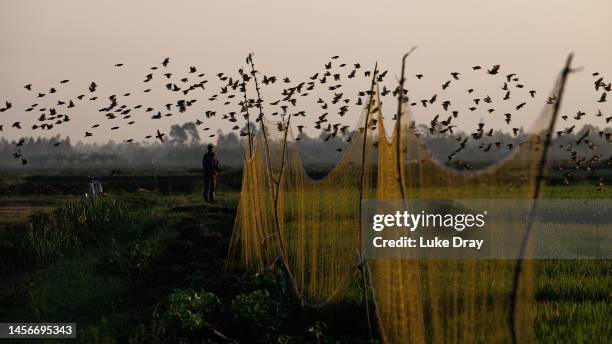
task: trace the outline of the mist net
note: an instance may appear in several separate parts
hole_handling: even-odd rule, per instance
[[[341,157],[334,168],[322,179],[315,180],[309,177],[302,164],[296,141],[291,130],[282,124],[265,121],[266,138],[261,130],[257,137],[253,159],[246,159],[243,175],[243,184],[227,263],[229,267],[240,265],[253,269],[264,269],[275,263],[282,263],[297,294],[305,304],[320,305],[338,299],[353,276],[360,261],[359,216],[362,194],[370,193],[371,141],[374,119],[369,112],[372,106],[366,106],[363,110],[356,128],[350,135]]]
[[[337,165],[323,179],[313,180],[304,170],[295,138],[288,125],[261,120],[253,151],[245,160],[240,198],[226,266],[229,270],[239,267],[254,271],[261,271],[279,265],[288,277],[294,291],[305,305],[320,306],[339,299],[352,277],[364,266],[382,341],[392,343],[531,342],[533,318],[533,263],[528,260],[453,260],[415,259],[405,252],[400,259],[374,259],[364,262],[360,244],[360,230],[361,200],[374,198],[380,200],[482,199],[503,198],[531,200],[539,180],[538,176],[550,124],[554,117],[555,101],[548,102],[531,127],[505,158],[490,166],[476,171],[459,170],[435,159],[422,140],[410,109],[405,106],[390,135],[385,131],[380,100],[372,87],[369,99]],[[514,235],[528,237],[525,226],[516,226]],[[560,82],[556,83],[550,99],[560,98]],[[375,147],[376,151],[375,171],[370,171]],[[525,250],[530,250],[530,241],[526,240]],[[529,208],[531,203],[526,200],[524,207]]]
[[[528,260],[466,260],[412,259],[406,252],[401,259],[378,259],[369,261],[370,278],[380,332],[384,342],[404,343],[513,342],[532,342],[533,306],[533,262]],[[382,120],[382,112],[378,112],[377,173],[376,198],[380,200],[404,199],[409,200],[439,200],[476,199],[524,199],[524,209],[515,208],[524,214],[530,212],[541,163],[550,124],[554,117],[555,101],[549,101],[537,117],[532,127],[508,155],[500,161],[483,169],[474,171],[459,170],[435,159],[422,140],[409,107],[402,110],[401,123],[396,123],[390,136],[385,130]],[[526,236],[526,226],[519,225],[511,229],[517,237]],[[561,78],[555,85],[550,99],[558,99]],[[529,240],[525,249],[530,250]]]

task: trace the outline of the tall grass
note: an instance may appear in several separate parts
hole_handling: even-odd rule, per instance
[[[26,229],[18,251],[20,259],[27,262],[44,263],[57,256],[66,254],[77,253],[85,246],[98,243],[101,236],[107,235],[117,228],[123,226],[129,221],[125,207],[113,199],[106,198],[96,199],[83,199],[63,206],[47,214],[36,214],[32,216]]]

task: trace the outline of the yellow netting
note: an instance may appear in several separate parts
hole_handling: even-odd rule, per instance
[[[532,199],[545,141],[544,137],[552,118],[554,105],[548,104],[514,152],[498,163],[480,171],[459,171],[448,167],[432,158],[432,154],[421,141],[408,107],[402,111],[401,122],[389,140],[384,129],[380,101],[371,96],[347,147],[335,168],[322,180],[312,180],[305,172],[291,132],[281,124],[262,121],[266,135],[260,130],[256,139],[253,157],[245,161],[242,190],[227,263],[229,267],[239,265],[254,270],[261,270],[280,261],[289,273],[295,291],[305,304],[318,305],[337,299],[360,264],[360,201],[374,197],[380,200],[399,199],[472,199],[505,198]],[[405,256],[402,260],[378,259],[367,263],[381,337],[384,342],[420,343],[427,342],[532,342],[533,304],[533,274],[531,261],[500,260],[418,260]],[[370,162],[373,138],[372,133],[378,128],[376,183],[375,194],[370,194]],[[516,227],[516,236],[524,236],[526,231],[524,227]],[[559,96],[558,84],[553,91],[553,96]]]
[[[359,242],[359,214],[362,183],[364,192],[369,191],[369,168],[371,144],[364,145],[364,139],[370,137],[367,141],[371,142],[371,124],[365,135],[366,108],[356,131],[351,136],[351,141],[346,147],[341,159],[332,171],[321,180],[313,180],[307,176],[302,165],[296,145],[291,142],[288,147],[288,161],[283,176],[281,187],[282,206],[283,210],[282,232],[287,256],[287,264],[300,295],[308,304],[322,304],[339,296],[342,289],[350,279],[360,261]],[[364,149],[368,163],[362,168]]]
[[[246,158],[244,162],[241,193],[236,216],[226,264],[226,269],[244,268],[248,270],[258,270],[273,263],[280,251],[274,208],[274,193],[275,187],[268,168],[266,156],[267,152],[265,141],[263,137],[263,131],[259,131],[254,144],[253,154],[249,153],[247,147],[247,157],[253,155],[251,158]]]
[[[517,342],[531,342],[533,318],[533,279],[532,262],[525,260],[418,260],[405,256],[402,260],[378,259],[369,262],[370,271],[380,331],[385,342],[400,343],[512,342],[512,329],[514,325]],[[382,124],[382,111],[377,114],[379,120],[376,198],[380,200],[403,199],[488,199],[492,198],[519,199],[531,199],[534,193],[547,131],[553,116],[554,102],[546,105],[529,132],[515,150],[501,162],[482,170],[465,172],[448,167],[432,158],[432,154],[422,142],[410,110],[406,107],[402,112],[402,126],[394,128],[390,139]],[[526,226],[516,226],[514,235],[521,237],[525,234]],[[532,204],[523,202],[525,209],[513,209],[527,214]],[[523,264],[520,276],[515,279],[516,264]],[[557,83],[552,95],[558,96],[560,82]]]
[[[312,305],[320,305],[338,298],[342,290],[351,279],[360,260],[359,215],[362,193],[369,193],[373,118],[369,113],[370,106],[365,106],[356,129],[351,135],[340,160],[331,172],[322,179],[314,180],[309,177],[302,165],[296,142],[290,130],[286,131],[282,124],[262,120],[266,129],[267,151],[262,131],[258,134],[254,157],[250,160],[246,160],[243,175],[243,186],[230,247],[228,266],[239,263],[249,268],[264,269],[273,262],[283,261],[292,278],[292,283],[303,302]],[[264,169],[270,166],[274,179],[272,183],[265,180],[269,175]],[[276,240],[276,227],[280,229],[282,241]],[[279,226],[275,222],[273,210],[276,206]],[[371,122],[366,130],[366,121]]]

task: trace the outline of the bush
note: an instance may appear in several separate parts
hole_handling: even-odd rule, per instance
[[[326,336],[327,330],[327,324],[324,322],[320,321],[316,321],[315,323],[307,328],[307,333],[308,337],[314,341],[314,342],[319,343],[329,342],[331,340]]]
[[[141,276],[149,270],[151,265],[158,254],[160,244],[158,238],[148,239],[138,242],[132,242],[127,245],[120,245],[113,237],[110,249],[107,255],[99,265],[101,270],[116,274],[120,274],[132,278],[137,278]]]
[[[280,302],[275,302],[267,291],[263,290],[257,290],[247,294],[240,294],[234,297],[230,305],[230,311],[241,325],[251,330],[256,335],[261,335],[265,333],[270,333],[278,331],[277,325],[283,323],[283,320],[287,319],[289,315],[287,311],[282,307]]]
[[[188,289],[176,289],[167,298],[165,302],[165,307],[159,315],[159,319],[164,323],[167,329],[177,330],[190,336],[202,334],[204,331],[213,329],[213,325],[210,321],[212,315],[219,312],[221,308],[221,303],[218,297],[214,294],[205,290],[195,291]]]

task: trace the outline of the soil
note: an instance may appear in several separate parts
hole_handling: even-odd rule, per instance
[[[176,228],[177,235],[171,240],[145,280],[147,284],[173,289],[180,287],[194,287],[203,288],[220,296],[231,295],[232,291],[231,285],[234,277],[224,273],[224,263],[232,232],[233,223],[235,215],[235,209],[226,208],[218,205],[202,203],[200,204],[181,206],[171,209],[172,212],[180,213],[185,217],[178,224]]]

